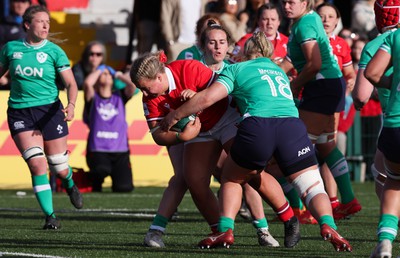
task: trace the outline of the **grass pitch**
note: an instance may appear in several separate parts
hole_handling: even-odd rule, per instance
[[[0,257],[157,257],[232,257],[298,257],[368,257],[376,244],[376,231],[379,215],[379,206],[372,182],[359,184],[353,184],[356,195],[363,207],[362,211],[350,219],[337,222],[339,232],[349,240],[353,247],[353,253],[336,253],[331,245],[320,238],[318,225],[301,225],[302,240],[294,249],[288,249],[283,247],[275,248],[262,247],[258,245],[256,233],[250,222],[237,216],[235,228],[235,244],[229,249],[222,249],[201,250],[195,246],[210,230],[194,205],[189,194],[186,194],[179,208],[179,216],[177,220],[169,223],[164,240],[167,247],[163,249],[156,249],[144,247],[142,242],[155,213],[164,188],[139,187],[129,194],[114,194],[108,189],[103,193],[84,193],[84,210],[75,210],[69,202],[69,199],[65,193],[55,193],[53,198],[56,215],[61,219],[62,227],[59,231],[46,231],[41,229],[44,223],[44,217],[39,208],[32,190],[23,190],[27,195],[17,194],[17,190],[0,190]],[[279,222],[269,222],[270,232],[283,246],[283,224]],[[270,221],[274,216],[272,209],[265,205],[265,212],[267,217]],[[398,244],[393,244],[393,256],[400,255]]]

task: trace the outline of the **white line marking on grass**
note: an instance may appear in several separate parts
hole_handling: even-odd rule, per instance
[[[156,214],[152,214],[138,213],[128,213],[112,212],[107,212],[109,213],[105,213],[109,215],[126,216],[140,218],[154,218]]]
[[[26,253],[10,252],[0,252],[0,257],[4,255],[19,256],[32,257],[49,258],[68,258],[66,257],[58,256],[48,255],[36,254]]]

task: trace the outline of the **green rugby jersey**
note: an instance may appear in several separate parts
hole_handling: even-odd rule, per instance
[[[195,45],[192,46],[181,51],[176,60],[198,60],[200,61],[203,55],[202,51]]]
[[[229,94],[234,97],[240,111],[244,118],[254,116],[267,118],[272,117],[298,117],[298,111],[294,103],[289,80],[283,70],[268,58],[256,58],[256,59],[238,63],[227,66],[220,75],[217,81],[225,86]]]
[[[221,65],[220,69],[216,71],[213,71],[217,74],[220,74],[226,67],[230,65],[229,63],[224,60]],[[205,62],[204,58],[205,57],[201,58],[200,62],[204,64],[204,65],[208,67],[208,66]]]
[[[334,55],[320,17],[316,12],[312,11],[306,14],[293,24],[288,42],[288,56],[296,69],[300,73],[306,63],[303,52],[301,48],[302,44],[306,44],[307,41],[316,40],[319,46],[322,63],[321,68],[316,78],[320,79],[325,78],[339,78],[343,76]]]
[[[183,50],[179,55],[178,54],[177,60],[197,60],[201,62],[206,65],[205,63],[204,56],[203,52],[200,50],[198,46],[194,45],[193,46]],[[230,64],[228,60],[224,60],[221,68],[218,71],[214,71],[218,74],[223,70],[225,66]]]
[[[393,78],[391,87],[390,92],[389,102],[388,102],[384,116],[384,127],[400,127],[400,65],[400,30],[396,30],[395,32],[389,34],[385,39],[383,43],[380,48],[388,52],[391,56],[392,63],[393,67]]]
[[[365,69],[367,65],[372,58],[378,50],[388,35],[389,35],[397,29],[393,29],[385,32],[366,44],[363,49],[358,66],[359,69]],[[378,88],[377,87],[378,91],[379,98],[383,112],[387,111],[386,110],[386,107],[389,100],[390,90],[382,88]],[[391,67],[386,71],[385,76],[390,76],[393,72],[393,67]]]
[[[38,45],[30,45],[23,39],[19,40],[11,41],[4,46],[0,53],[0,64],[4,69],[9,70],[11,78],[11,87],[8,105],[13,108],[24,108],[43,105],[50,104],[58,100],[58,89],[55,82],[56,78],[56,74],[70,68],[70,63],[64,51],[57,45],[47,40]]]

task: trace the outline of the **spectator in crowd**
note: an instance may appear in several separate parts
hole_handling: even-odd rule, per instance
[[[9,41],[24,38],[26,34],[23,28],[22,17],[26,10],[31,4],[31,0],[10,0],[10,13],[0,24],[0,49]]]
[[[218,0],[220,18],[222,25],[227,31],[230,35],[233,41],[236,42],[242,37],[246,34],[247,28],[247,24],[248,16],[242,15],[239,19],[237,18],[238,10],[238,4],[237,0]]]
[[[151,51],[154,44],[157,46],[157,49],[165,49],[166,45],[165,40],[160,33],[161,27],[160,22],[161,4],[161,0],[151,0],[141,1],[139,0],[134,2],[133,17],[134,18],[133,23],[134,28],[136,28],[137,38],[137,50],[139,55]]]
[[[262,5],[267,2],[264,0],[247,0],[247,2],[244,10],[240,12],[238,16],[239,18],[239,20],[247,20],[247,26],[246,24],[247,30],[247,32],[251,32],[252,28],[254,28],[254,24],[256,23],[256,19],[257,11],[261,5]]]
[[[44,7],[37,5],[32,5],[24,13],[22,23],[26,32],[25,38],[8,42],[3,48],[0,54],[0,77],[9,71],[11,78],[11,86],[7,114],[8,124],[11,135],[18,149],[29,168],[34,193],[41,208],[46,217],[43,229],[57,230],[61,227],[60,221],[56,218],[54,212],[51,188],[48,177],[48,167],[52,174],[60,177],[74,207],[79,209],[83,207],[83,198],[72,178],[72,169],[68,163],[67,137],[69,132],[67,122],[73,120],[77,93],[77,88],[67,56],[61,48],[48,40],[50,17],[49,11]],[[59,91],[55,83],[56,73],[62,77],[67,93],[68,104],[64,107],[59,98]],[[24,68],[19,72],[21,65],[30,71],[43,71],[43,74],[26,72]]]
[[[283,34],[278,31],[281,22],[282,16],[281,12],[279,9],[279,7],[271,3],[261,5],[257,11],[256,22],[253,27],[253,31],[247,34],[243,37],[237,42],[236,42],[234,50],[233,49],[234,60],[239,61],[241,60],[243,53],[243,48],[245,43],[253,34],[253,32],[262,31],[272,43],[274,47],[273,59],[276,63],[280,64],[287,53],[287,46],[288,38]]]
[[[218,6],[218,1],[220,0],[208,0],[208,2],[205,7],[205,13],[214,13],[218,12],[219,7]],[[248,0],[237,0],[238,7],[238,11],[240,12],[245,9],[247,1]]]
[[[353,32],[348,28],[343,28],[339,33],[338,35],[346,41],[350,48],[352,47],[354,41],[358,39],[359,37],[359,35]]]
[[[94,71],[88,75],[84,82],[84,98],[85,102],[84,119],[88,126],[90,131],[88,136],[86,158],[93,184],[93,192],[101,192],[104,180],[107,176],[111,176],[112,180],[112,192],[131,192],[134,188],[133,183],[128,137],[127,133],[128,129],[126,118],[125,104],[130,100],[134,93],[136,87],[130,80],[128,73],[117,72],[111,67],[102,64]],[[126,83],[126,87],[120,90],[113,90],[114,79],[119,79]]]
[[[91,73],[95,72],[99,66],[106,62],[107,58],[106,48],[104,44],[98,41],[92,41],[87,44],[82,53],[81,58],[72,68],[73,73],[78,86],[78,89],[81,90],[83,89],[83,84],[87,76]]]
[[[179,53],[183,50],[193,45],[197,39],[193,29],[196,27],[196,23],[203,14],[205,6],[205,0],[163,0],[161,3],[161,15],[160,19],[161,25],[161,32],[166,42],[166,52],[169,62],[176,60]]]
[[[364,38],[368,38],[368,33],[375,28],[375,23],[374,4],[375,0],[359,0],[357,1],[356,1],[352,9],[351,16],[351,30],[359,35]]]

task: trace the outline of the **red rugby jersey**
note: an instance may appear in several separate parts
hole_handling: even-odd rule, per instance
[[[347,66],[352,65],[351,51],[349,46],[346,41],[342,38],[338,36],[334,35],[331,35],[329,39],[330,40],[330,44],[333,50],[333,53],[336,57],[340,68],[342,71],[342,68]]]
[[[154,98],[143,96],[143,101],[144,111],[147,121],[162,120],[171,109],[176,109],[184,103],[181,99],[180,94],[184,89],[190,89],[196,92],[203,90],[212,84],[212,83],[216,78],[216,74],[210,69],[203,64],[196,60],[178,60],[166,65],[166,74],[172,76],[173,80],[169,80],[169,89],[167,93],[158,97]],[[220,119],[228,108],[228,98],[224,98],[201,112],[199,116],[202,125],[201,130],[202,132],[210,130]]]
[[[287,49],[288,37],[281,33],[277,32],[277,35],[275,39],[270,41],[274,47],[274,52],[272,58],[275,62],[275,60],[282,61],[285,57],[287,53]],[[243,51],[245,43],[253,34],[254,33],[248,33],[239,40],[235,45],[234,51],[234,55],[239,57],[238,59],[234,58],[235,61],[241,61],[243,60],[239,60],[241,55],[243,54]]]

